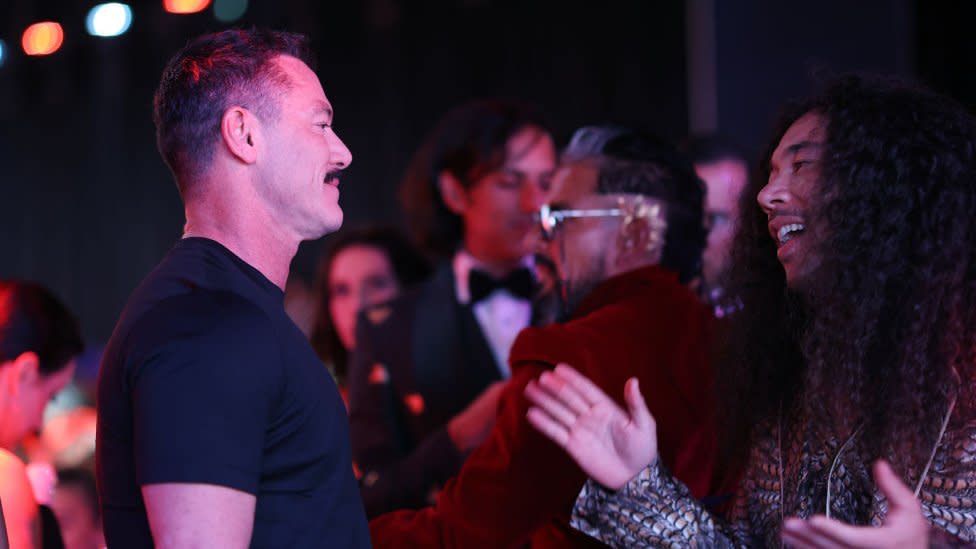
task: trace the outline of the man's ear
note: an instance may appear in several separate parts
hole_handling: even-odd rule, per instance
[[[17,356],[7,367],[13,368],[13,372],[18,387],[30,382],[36,381],[40,374],[39,369],[39,357],[34,351],[26,351]]]
[[[450,211],[458,215],[463,215],[467,208],[468,204],[467,194],[466,190],[459,179],[451,173],[445,170],[439,173],[437,184],[444,203]]]
[[[232,156],[246,164],[253,164],[257,158],[257,147],[260,142],[260,125],[256,117],[246,108],[238,106],[234,106],[227,109],[222,116],[220,126],[222,142]]]
[[[660,263],[663,250],[666,230],[653,220],[642,216],[633,216],[625,219],[617,235],[614,265],[621,270],[627,270],[641,266]]]

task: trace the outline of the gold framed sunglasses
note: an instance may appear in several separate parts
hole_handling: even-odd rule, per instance
[[[624,217],[628,215],[623,209],[619,208],[597,209],[565,209],[553,208],[548,204],[542,205],[538,214],[541,232],[543,239],[550,242],[554,236],[557,229],[568,219],[611,217]]]
[[[664,236],[667,228],[666,211],[666,204],[657,198],[639,195],[617,197],[618,207],[598,209],[569,209],[553,208],[549,203],[541,206],[538,216],[542,238],[547,242],[552,242],[557,230],[568,219],[623,217],[621,230],[623,235],[628,235],[627,242],[642,241],[647,250],[660,250],[664,242]],[[642,219],[641,223],[634,222]]]

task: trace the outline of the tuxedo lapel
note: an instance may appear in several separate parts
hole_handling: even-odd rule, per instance
[[[469,306],[459,304],[456,297],[455,280],[451,266],[447,264],[435,273],[417,302],[413,330],[413,357],[417,387],[425,399],[432,421],[445,421],[460,411],[492,381],[501,378],[492,353]]]

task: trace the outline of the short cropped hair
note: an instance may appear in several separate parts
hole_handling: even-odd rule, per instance
[[[707,231],[704,225],[703,206],[706,186],[696,174],[688,157],[677,150],[670,142],[651,134],[618,127],[602,145],[598,154],[605,158],[599,164],[597,189],[600,194],[633,193],[654,197],[666,202],[668,229],[660,263],[678,274],[680,281],[687,283],[700,274],[702,253],[707,241]]]
[[[185,200],[189,182],[208,170],[217,144],[221,119],[226,109],[237,104],[264,118],[274,121],[279,115],[279,106],[276,95],[291,85],[287,77],[272,60],[283,55],[297,58],[312,68],[313,64],[306,37],[299,34],[256,29],[247,30],[235,29],[200,36],[190,41],[167,63],[154,98],[154,120],[157,132],[157,144],[162,157],[173,173],[178,187]]]

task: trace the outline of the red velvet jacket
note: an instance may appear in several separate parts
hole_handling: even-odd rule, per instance
[[[486,443],[470,455],[457,477],[446,483],[435,506],[417,511],[398,511],[378,517],[369,524],[374,548],[450,547],[466,549],[520,547],[603,547],[599,543],[571,529],[567,524],[574,502],[587,476],[563,450],[534,429],[525,418],[529,403],[523,393],[528,382],[561,361],[571,364],[623,405],[623,389],[626,379],[636,375],[657,425],[660,455],[665,465],[699,497],[709,494],[716,464],[710,375],[707,346],[712,318],[706,307],[668,271],[658,267],[646,267],[611,278],[593,290],[580,306],[574,318],[567,323],[523,330],[509,355],[513,375],[501,398],[496,424]]]

